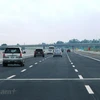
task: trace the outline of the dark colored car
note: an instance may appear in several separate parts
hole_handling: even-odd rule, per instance
[[[43,49],[36,49],[34,52],[34,57],[39,56],[40,56],[44,57],[44,53]]]
[[[69,50],[68,48],[67,52],[71,52],[70,48]]]
[[[61,51],[64,52],[64,49],[62,47]]]

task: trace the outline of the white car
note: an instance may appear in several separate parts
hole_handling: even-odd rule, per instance
[[[53,57],[58,56],[62,57],[62,53],[61,49],[54,49]]]
[[[20,47],[8,47],[8,49],[7,47],[3,53],[3,66],[8,66],[8,64],[21,64],[19,65],[24,66],[24,61],[22,51]]]
[[[49,46],[47,54],[53,54],[54,50],[54,46]]]

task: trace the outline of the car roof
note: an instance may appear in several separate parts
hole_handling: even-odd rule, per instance
[[[13,47],[5,47],[8,48],[22,48],[20,47],[15,47],[11,46]]]
[[[22,50],[21,47],[6,47],[5,50],[8,49],[16,49],[14,48]]]
[[[35,49],[38,50],[44,50],[42,49]]]

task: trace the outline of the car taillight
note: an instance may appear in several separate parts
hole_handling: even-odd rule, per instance
[[[3,57],[5,57],[5,53],[3,53]]]
[[[20,53],[20,57],[22,57],[22,53]]]
[[[36,51],[34,51],[34,54],[36,54]]]

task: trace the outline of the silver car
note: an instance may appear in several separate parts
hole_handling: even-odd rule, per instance
[[[8,66],[8,64],[21,64],[19,65],[24,66],[24,61],[22,51],[20,47],[8,47],[8,49],[7,47],[3,53],[3,66]]]
[[[53,57],[58,56],[62,57],[62,53],[61,49],[54,49]]]

